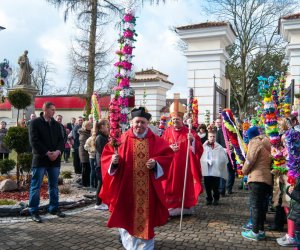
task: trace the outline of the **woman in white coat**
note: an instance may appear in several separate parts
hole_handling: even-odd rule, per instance
[[[206,205],[218,205],[220,196],[219,189],[220,177],[226,180],[228,177],[227,168],[228,158],[226,153],[224,149],[221,145],[216,142],[216,133],[213,131],[209,131],[208,136],[208,140],[203,144],[204,151],[201,158],[201,162],[202,176],[204,176],[204,184],[206,192],[206,201],[207,199]]]

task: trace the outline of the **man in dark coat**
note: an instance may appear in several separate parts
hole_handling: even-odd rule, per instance
[[[73,130],[76,125],[76,119],[77,118],[73,117],[72,116],[71,121],[70,123],[67,123],[67,127],[71,132]]]
[[[40,200],[40,190],[45,172],[47,172],[49,187],[49,212],[60,217],[65,217],[64,213],[60,212],[59,207],[59,201],[58,178],[60,173],[61,155],[64,149],[64,143],[60,124],[53,119],[55,108],[54,104],[50,102],[44,102],[42,109],[43,111],[40,116],[31,122],[30,131],[30,141],[32,148],[33,157],[32,162],[32,177],[30,189],[29,210],[33,221],[38,222],[42,222],[41,218],[39,215],[38,211]]]

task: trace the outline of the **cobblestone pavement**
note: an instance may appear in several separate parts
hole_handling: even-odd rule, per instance
[[[247,191],[235,190],[235,194],[220,199],[220,206],[209,206],[203,205],[205,197],[203,193],[194,215],[188,217],[184,217],[182,231],[179,233],[179,218],[170,219],[168,223],[164,226],[156,229],[155,249],[167,250],[176,249],[253,249],[293,249],[291,248],[280,248],[276,242],[276,238],[281,236],[284,233],[272,232],[267,231],[267,239],[259,242],[247,240],[241,237],[241,226],[247,221],[249,214],[247,203]],[[40,249],[45,250],[49,249],[53,250],[58,249],[123,249],[121,245],[118,241],[118,234],[117,229],[111,229],[106,227],[106,222],[109,215],[107,211],[95,211],[92,205],[87,208],[66,211],[67,218],[58,218],[55,216],[42,216],[44,219],[43,223],[38,224],[31,221],[28,217],[12,218],[0,218],[0,249]],[[268,214],[269,221],[275,214]]]

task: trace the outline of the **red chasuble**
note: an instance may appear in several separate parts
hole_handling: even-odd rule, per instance
[[[179,145],[179,150],[175,152],[173,160],[171,166],[169,170],[168,178],[163,182],[163,186],[166,198],[166,201],[168,208],[180,208],[182,205],[182,200],[184,181],[185,170],[187,153],[188,139],[188,128],[184,125],[178,132],[172,127],[167,128],[164,133],[163,138],[170,144],[168,145],[175,144]],[[186,190],[185,195],[184,208],[190,208],[196,205],[198,200],[198,197],[203,190],[201,183],[202,176],[201,171],[200,159],[203,152],[203,148],[199,137],[196,133],[192,131],[195,141],[195,153],[193,153],[190,146],[188,170],[187,175]]]
[[[168,216],[168,212],[162,187],[161,180],[167,176],[169,167],[171,163],[173,155],[173,151],[163,139],[157,136],[149,129],[145,138],[139,139],[134,135],[132,129],[122,135],[120,147],[118,149],[118,153],[120,157],[118,167],[114,175],[110,176],[107,172],[111,163],[111,158],[114,151],[110,144],[107,144],[102,154],[101,162],[103,177],[103,184],[100,196],[104,203],[108,204],[111,215],[108,221],[108,227],[124,228],[133,236],[148,240],[154,238],[154,227],[163,225],[167,222]],[[146,167],[146,163],[150,158],[156,160],[163,169],[164,173],[162,177],[155,179],[154,170],[150,170]]]

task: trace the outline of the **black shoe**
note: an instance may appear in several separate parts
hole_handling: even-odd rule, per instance
[[[206,205],[212,205],[212,201],[208,201],[207,200]]]
[[[31,219],[35,222],[40,223],[42,223],[42,220],[38,213],[32,213],[31,215]]]
[[[219,201],[218,200],[214,200],[212,204],[215,206],[219,205]]]
[[[55,210],[57,211],[53,211],[49,212],[50,214],[55,215],[61,218],[64,218],[66,216],[65,213],[64,213],[59,210]]]

